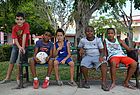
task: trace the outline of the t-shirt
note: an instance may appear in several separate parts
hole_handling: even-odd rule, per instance
[[[58,57],[66,57],[68,55],[67,46],[67,41],[64,41],[64,45],[61,50],[58,51]],[[58,42],[55,43],[56,49],[60,46],[58,46]]]
[[[95,37],[93,41],[88,41],[86,37],[85,37],[81,39],[78,46],[80,48],[84,48],[86,56],[87,55],[95,57],[93,56],[99,56],[100,54],[99,49],[103,49],[103,44],[100,38],[96,37]]]
[[[49,55],[50,54],[50,50],[54,49],[53,48],[53,43],[49,41],[48,43],[44,43],[42,39],[41,39],[37,41],[35,47],[35,48],[39,48],[39,52],[42,52],[40,51],[45,52]]]
[[[107,49],[108,53],[108,59],[107,57],[108,61],[110,57],[111,58],[113,56],[126,56],[126,55],[123,51],[121,46],[117,39],[115,39],[115,42],[111,42],[107,39],[105,39]]]
[[[12,31],[12,37],[13,39],[17,38],[20,45],[22,46],[22,40],[23,34],[27,34],[25,44],[26,48],[27,47],[29,43],[29,36],[30,32],[29,28],[30,28],[29,24],[27,22],[23,23],[23,26],[21,27],[17,25],[17,24],[13,26]],[[14,42],[14,44],[15,44],[15,43]]]

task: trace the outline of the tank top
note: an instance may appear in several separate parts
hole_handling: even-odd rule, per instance
[[[111,42],[107,39],[105,39],[107,51],[108,51],[108,55],[107,60],[108,60],[113,56],[126,56],[126,55],[123,51],[121,46],[118,40],[116,39],[115,38],[115,42]]]
[[[58,57],[66,57],[68,55],[67,46],[67,41],[64,40],[64,45],[62,49],[58,51]],[[55,46],[56,44],[56,50],[59,46],[58,45],[58,42],[56,42]]]

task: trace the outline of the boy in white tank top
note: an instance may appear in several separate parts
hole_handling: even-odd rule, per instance
[[[136,61],[129,57],[127,57],[127,56],[123,51],[121,47],[121,46],[125,48],[127,51],[131,51],[131,49],[121,40],[119,39],[118,41],[115,37],[114,39],[115,33],[115,32],[114,28],[108,28],[107,31],[107,39],[105,39],[105,42],[104,47],[106,52],[105,53],[106,57],[107,56],[108,63],[109,62],[111,67],[110,69],[111,73],[111,77],[112,83],[110,87],[110,89],[113,89],[115,87],[116,73],[116,67],[118,67],[120,63],[122,63],[126,65],[127,66],[129,66],[129,69],[123,85],[123,86],[131,89],[135,89],[135,87],[133,87],[133,86],[129,84],[129,81],[131,77],[134,73],[136,71],[136,67],[137,65]]]

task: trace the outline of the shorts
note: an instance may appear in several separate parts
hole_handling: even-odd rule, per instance
[[[49,60],[54,60],[54,58],[50,58]],[[34,57],[30,60],[34,60],[35,61]],[[44,63],[47,64],[48,64],[48,62]],[[37,63],[35,64],[39,64],[41,63]]]
[[[83,66],[87,68],[95,68],[97,70],[101,65],[102,64],[106,63],[104,62],[105,63],[101,62],[103,63],[99,62],[99,56],[85,56],[82,58],[81,65],[82,66]]]
[[[19,50],[17,46],[15,44],[14,46],[13,44],[11,53],[10,62],[11,64],[20,63],[21,59],[19,54]],[[23,56],[23,62],[26,62],[27,64],[28,60],[28,50],[29,49],[25,48],[25,54]]]
[[[116,67],[118,68],[120,63],[124,64],[126,67],[131,64],[137,61],[135,61],[135,60],[129,57],[125,56],[116,56],[118,57],[114,56],[110,58],[109,63],[111,64],[112,63],[116,63]]]
[[[56,59],[60,64],[61,62],[65,57],[57,57]],[[72,61],[72,60],[73,59],[69,58],[64,62],[67,64]]]

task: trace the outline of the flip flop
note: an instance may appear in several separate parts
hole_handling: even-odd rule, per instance
[[[104,84],[102,84],[101,87],[104,91],[109,91],[110,90],[108,86]]]
[[[136,87],[133,86],[129,84],[127,85],[124,84],[123,86],[130,89],[135,90],[136,90]]]
[[[109,89],[110,90],[111,90],[116,87],[115,83],[113,86],[112,83]]]

